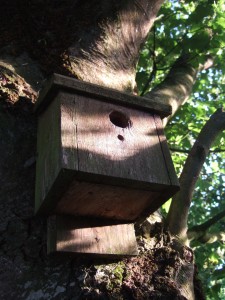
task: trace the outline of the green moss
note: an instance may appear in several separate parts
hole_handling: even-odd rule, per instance
[[[113,275],[115,276],[115,280],[118,284],[122,284],[124,271],[125,266],[124,263],[120,262],[122,263],[119,263],[115,269],[113,271]]]
[[[95,266],[96,270],[97,269],[95,277],[96,283],[99,285],[104,285],[107,290],[110,291],[120,290],[121,287],[123,282],[124,272],[125,268],[125,264],[123,262],[119,262],[117,263],[111,263],[113,264]]]

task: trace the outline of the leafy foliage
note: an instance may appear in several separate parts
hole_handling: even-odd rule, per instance
[[[193,92],[188,102],[183,105],[167,126],[166,133],[177,173],[180,174],[188,153],[203,125],[217,108],[223,106],[225,93],[225,0],[213,1],[171,1],[165,3],[160,12],[157,21],[144,46],[137,69],[137,82],[140,94],[142,95],[161,82],[168,72],[176,59],[184,52],[191,53],[193,66],[205,63],[206,56],[214,59],[214,66],[199,73]],[[204,166],[194,194],[189,220],[190,227],[201,224],[225,209],[225,137],[222,133],[217,139]],[[208,299],[224,299],[225,273],[224,269],[225,261],[225,245],[220,242],[209,244],[202,244],[198,242],[193,244],[195,248],[196,260],[207,294]],[[211,231],[225,231],[225,221],[222,220],[210,228]],[[168,203],[164,205],[164,209],[168,210]]]

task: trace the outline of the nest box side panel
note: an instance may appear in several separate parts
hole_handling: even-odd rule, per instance
[[[133,224],[118,224],[103,220],[75,219],[73,217],[65,216],[52,216],[48,218],[48,253],[61,252],[67,252],[81,254],[98,255],[106,257],[133,256],[138,254],[135,233]]]
[[[48,203],[45,203],[44,199],[48,193],[57,177],[61,168],[61,158],[60,117],[60,110],[59,99],[58,97],[52,101],[46,109],[39,115],[38,120],[37,148],[38,157],[36,167],[36,177],[35,200],[35,212],[37,212],[43,205],[48,207]]]
[[[80,97],[76,99],[76,114],[78,147],[79,171],[84,173],[104,176],[110,178],[118,179],[118,184],[121,185],[126,181],[136,182],[138,188],[139,182],[142,187],[144,182],[148,186],[155,183],[160,184],[170,185],[168,174],[158,136],[154,118],[152,114],[144,112],[138,110],[83,97]]]
[[[158,115],[154,115],[155,122],[159,138],[162,151],[167,169],[171,184],[177,192],[179,189],[179,182],[176,174],[171,156],[167,142],[166,138],[164,133],[163,126],[161,118]]]
[[[78,150],[77,133],[76,106],[77,108],[76,101],[76,97],[72,94],[64,92],[60,92],[60,99],[61,121],[61,136],[62,154],[61,152],[62,158],[62,167],[69,170],[78,171],[79,167],[78,162]]]

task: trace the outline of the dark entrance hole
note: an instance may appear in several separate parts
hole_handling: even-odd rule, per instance
[[[116,126],[122,128],[130,128],[132,124],[132,123],[128,116],[125,114],[119,111],[113,111],[109,114],[109,118],[112,123]]]
[[[118,135],[117,137],[120,141],[124,141],[125,139],[122,135]]]

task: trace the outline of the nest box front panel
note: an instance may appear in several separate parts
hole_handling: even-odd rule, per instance
[[[90,176],[103,176],[110,181],[110,177],[115,179],[122,185],[123,180],[132,180],[141,183],[156,183],[169,185],[170,183],[155,123],[154,116],[151,114],[129,108],[122,107],[117,105],[96,100],[81,96],[74,96],[72,101],[68,95],[63,95],[63,100],[61,104],[61,111],[62,115],[61,119],[63,164],[65,168],[77,170]]]

